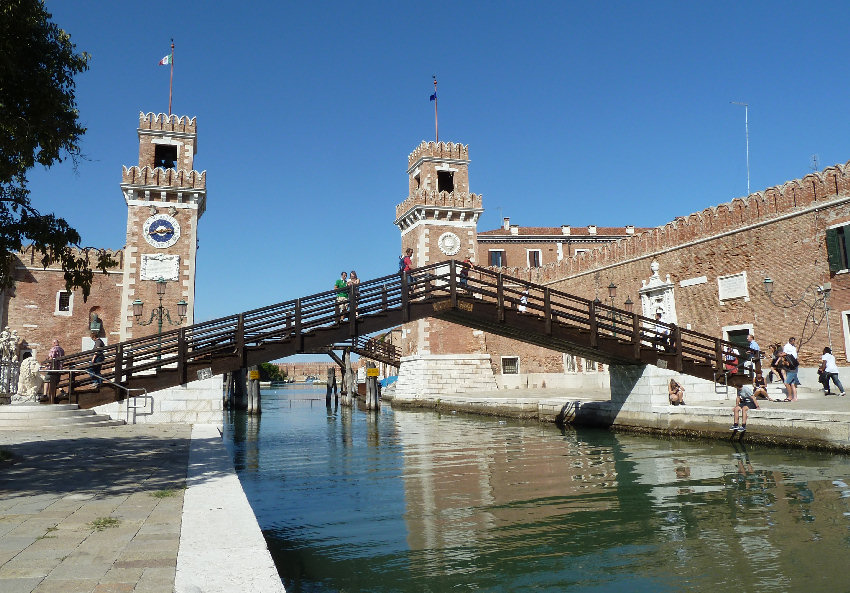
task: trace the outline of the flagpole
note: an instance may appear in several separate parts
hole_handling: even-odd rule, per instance
[[[438,118],[438,108],[437,85],[437,81],[435,76],[432,76],[434,84],[434,93],[435,101],[434,99],[435,107],[435,131],[436,143],[439,143]]]
[[[174,65],[173,61],[174,49],[173,37],[171,40],[171,56],[170,63],[171,69],[170,73],[169,96],[169,106],[168,111],[169,117],[172,113],[172,99],[173,79],[173,75]]]

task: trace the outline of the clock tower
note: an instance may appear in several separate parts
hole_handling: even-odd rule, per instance
[[[468,172],[469,158],[467,144],[423,142],[408,156],[409,195],[397,208],[395,224],[401,232],[402,251],[412,248],[414,268],[451,259],[462,260],[468,257],[477,266],[477,221],[483,211],[481,195],[470,193]],[[489,355],[485,353],[484,333],[436,319],[426,319],[406,324],[402,332],[403,355],[395,397],[415,397],[424,393],[459,393],[497,388]]]
[[[195,265],[198,243],[197,226],[206,206],[206,172],[194,171],[194,157],[197,150],[196,119],[184,116],[140,113],[138,133],[139,141],[139,165],[123,168],[121,188],[128,210],[120,326],[120,340],[124,340],[154,334],[158,331],[157,319],[146,325],[153,311],[159,304],[157,281],[161,279],[166,281],[162,304],[168,315],[163,321],[162,331],[173,329],[168,320],[178,323],[177,301],[187,302],[186,317],[181,324],[188,325],[194,323]],[[133,303],[140,299],[144,304],[142,316],[137,321],[133,313]]]

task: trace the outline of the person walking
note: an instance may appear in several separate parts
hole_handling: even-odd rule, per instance
[[[773,382],[774,371],[778,377],[780,382],[784,384],[784,371],[778,364],[782,350],[780,343],[776,343],[771,346],[773,353],[770,365],[771,370],[768,374],[767,380],[768,384]]]
[[[94,380],[96,390],[100,391],[103,381],[101,375],[101,371],[104,360],[105,359],[103,350],[105,346],[103,340],[99,337],[97,332],[91,332],[90,336],[93,342],[92,349],[93,354],[87,371]]]
[[[822,360],[819,370],[823,378],[822,382],[824,389],[824,395],[830,395],[829,384],[831,379],[839,391],[839,396],[845,396],[845,391],[842,384],[839,379],[839,370],[836,363],[835,358],[829,347],[825,347],[823,351]]]
[[[54,339],[46,361],[45,362],[47,370],[57,371],[62,368],[61,358],[65,356],[64,350],[60,345],[58,339]],[[47,390],[46,394],[50,403],[55,403],[56,392],[59,381],[59,373],[55,372],[48,373]]]
[[[469,272],[474,267],[468,255],[460,264],[459,279],[459,287],[463,290],[468,290],[468,286]]]

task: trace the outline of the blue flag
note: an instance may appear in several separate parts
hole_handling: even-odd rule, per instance
[[[434,94],[430,95],[429,101],[435,101],[437,100],[437,96],[436,91]]]

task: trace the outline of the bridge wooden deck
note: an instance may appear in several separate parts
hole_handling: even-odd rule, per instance
[[[403,275],[396,274],[360,283],[350,296],[351,316],[341,312],[333,290],[169,331],[107,346],[101,376],[129,388],[145,388],[149,391],[185,384],[201,376],[219,374],[301,353],[326,351],[330,346],[357,339],[417,319],[436,317],[464,326],[609,364],[650,364],[709,380],[724,374],[724,348],[738,348],[741,358],[748,356],[748,350],[712,336],[666,324],[600,303],[485,269],[474,268],[465,283],[460,276],[461,264],[453,259],[416,269],[412,283]],[[92,352],[81,352],[62,358],[63,369],[86,369]],[[85,382],[79,376],[71,383],[66,376],[61,383],[73,398]],[[87,396],[79,402],[82,408],[115,398],[111,396]],[[730,377],[730,383],[741,384],[752,377],[741,372]],[[527,303],[523,312],[518,305],[525,290]],[[655,344],[668,338],[666,350]],[[755,370],[761,370],[757,356]]]

